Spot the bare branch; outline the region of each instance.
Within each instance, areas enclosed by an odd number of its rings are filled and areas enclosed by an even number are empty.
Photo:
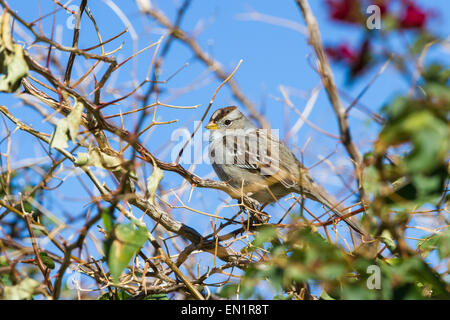
[[[365,191],[362,184],[362,175],[361,168],[363,159],[360,152],[352,140],[345,107],[341,103],[330,65],[322,44],[319,28],[316,20],[310,8],[307,0],[296,0],[297,4],[301,11],[305,20],[309,34],[309,42],[313,47],[318,59],[319,72],[323,84],[326,90],[329,99],[337,118],[340,132],[341,140],[353,162],[361,200],[366,207],[369,203],[368,196]]]

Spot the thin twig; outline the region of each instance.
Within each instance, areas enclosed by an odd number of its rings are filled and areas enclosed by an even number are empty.
[[[352,140],[346,111],[340,100],[334,80],[333,74],[322,44],[319,28],[316,20],[310,8],[307,0],[296,0],[297,4],[301,11],[305,20],[309,34],[309,42],[313,47],[318,59],[319,73],[323,84],[326,90],[330,102],[337,117],[341,140],[349,155],[353,161],[355,175],[358,185],[359,194],[365,208],[369,203],[369,199],[367,194],[364,189],[362,182],[362,176],[361,167],[363,159],[360,152]]]

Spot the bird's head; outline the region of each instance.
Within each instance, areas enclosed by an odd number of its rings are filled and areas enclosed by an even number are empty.
[[[211,117],[209,123],[204,127],[209,130],[228,129],[247,129],[255,127],[239,110],[236,106],[230,106],[228,107],[222,108],[215,111]]]

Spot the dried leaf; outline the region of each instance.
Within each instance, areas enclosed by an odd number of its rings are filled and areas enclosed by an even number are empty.
[[[147,188],[150,196],[149,199],[151,203],[154,203],[154,199],[158,186],[164,175],[164,172],[160,168],[155,165],[153,169],[152,175],[147,179]]]
[[[39,282],[33,279],[29,278],[26,278],[23,280],[18,284],[14,286],[5,286],[4,289],[4,299],[9,300],[19,300],[32,299],[34,291],[38,286],[39,288]]]
[[[5,12],[1,18],[0,30],[1,30],[0,34],[1,36],[0,45],[5,48],[11,52],[13,52],[14,51],[12,38],[11,34],[10,19],[11,18],[10,14],[6,11]]]
[[[3,47],[0,47],[0,69],[3,74],[1,75],[0,80],[0,91],[5,92],[15,92],[19,88],[22,78],[28,74],[28,66],[24,58],[23,52],[23,48],[18,44],[14,44],[14,49],[12,52],[7,50]]]
[[[76,101],[70,114],[65,118],[59,120],[57,124],[54,132],[51,138],[50,148],[55,148],[64,149],[68,147],[68,143],[67,142],[69,138],[75,143],[75,137],[77,136],[82,114],[83,108],[83,103]]]
[[[66,118],[62,118],[64,119],[59,120],[56,126],[55,130],[52,135],[50,143],[50,148],[64,149],[68,147],[68,138],[67,134],[69,129],[68,123]]]
[[[122,160],[118,157],[112,156],[107,154],[103,152],[97,147],[89,147],[88,153],[79,152],[75,164],[79,166],[93,166],[113,171],[121,170],[121,166]]]
[[[14,44],[11,33],[11,26],[10,22],[11,18],[9,13],[5,12],[0,19],[0,71],[2,74],[0,77],[0,92],[14,92],[19,88],[22,78],[28,74],[28,66],[24,58],[23,49],[19,44]]]
[[[71,112],[67,117],[68,126],[69,132],[70,137],[75,144],[75,137],[76,137],[78,133],[78,129],[81,122],[82,114],[84,105],[80,102],[76,101],[76,102]]]

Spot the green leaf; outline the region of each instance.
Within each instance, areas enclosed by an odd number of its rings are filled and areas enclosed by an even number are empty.
[[[379,237],[382,242],[386,245],[389,250],[393,252],[396,248],[396,245],[394,241],[390,232],[386,229],[385,230],[384,229]]]
[[[265,243],[269,242],[278,237],[276,228],[275,228],[271,226],[261,226],[263,227],[259,228],[254,240],[252,241],[252,245],[256,247],[263,247],[264,243]]]
[[[323,290],[320,296],[320,300],[336,300],[336,299],[332,297],[324,290]]]
[[[108,292],[98,297],[97,300],[128,300],[133,297],[129,293],[122,289],[119,289],[116,294]]]
[[[224,286],[220,287],[220,288],[218,291],[219,296],[226,298],[232,297],[233,296],[237,293],[239,288],[238,284],[232,283],[233,284],[228,284]]]
[[[395,99],[392,103],[383,107],[382,110],[388,119],[388,123],[392,123],[394,121],[398,119],[405,114],[408,110],[408,106],[410,105],[410,101],[408,98],[400,96]]]
[[[347,300],[372,300],[377,298],[377,291],[375,290],[369,290],[366,286],[356,285],[358,284],[354,284],[352,285],[348,285],[342,288],[342,292],[340,296],[342,299]]]
[[[0,273],[0,286],[9,286],[13,285],[13,283],[11,277],[9,273]],[[5,256],[0,256],[0,267],[8,266],[9,265],[8,261]]]
[[[112,278],[117,282],[123,271],[128,265],[132,258],[147,240],[147,229],[142,226],[136,226],[132,223],[117,225],[114,229],[114,238],[108,252],[107,261]]]
[[[122,289],[120,289],[117,293],[117,300],[128,300],[133,296],[129,294],[129,293]]]
[[[438,250],[439,258],[444,259],[450,257],[450,228],[447,228],[445,231],[435,234],[426,237],[418,242],[417,247],[419,249],[424,253],[424,256],[427,256],[429,252],[434,250]]]
[[[450,69],[446,68],[442,65],[437,63],[433,63],[429,65],[428,65],[424,72],[422,76],[426,83],[435,83],[444,85],[448,85],[448,83],[450,76]]]
[[[345,265],[340,262],[332,262],[324,264],[316,270],[317,274],[323,279],[336,279],[341,277],[346,271],[346,265]]]
[[[389,264],[381,264],[380,266],[382,270],[382,279],[389,281],[386,285],[386,287],[392,288],[392,294],[391,299],[412,299],[424,298],[422,295],[422,287],[425,286],[429,288],[435,297],[449,298],[450,296],[446,289],[446,285],[439,275],[419,257],[409,257],[408,259],[400,258],[396,259],[395,263]]]
[[[379,189],[380,185],[380,179],[379,174],[377,170],[374,166],[371,165],[364,168],[363,175],[363,185],[366,191],[367,191],[373,194],[377,193]]]
[[[418,192],[417,196],[418,198],[422,198],[429,194],[433,194],[435,191],[439,191],[441,185],[441,181],[440,177],[435,175],[433,176],[426,176],[421,174],[417,174],[412,176],[412,181],[415,187]]]
[[[397,17],[391,14],[386,14],[383,18],[383,25],[385,30],[387,31],[391,31],[397,29],[398,26],[398,22]]]
[[[103,222],[105,229],[108,233],[110,233],[112,232],[114,227],[114,223],[113,219],[114,219],[113,215],[111,212],[110,208],[103,208],[102,210],[102,214],[101,214]]]
[[[445,104],[431,98],[419,99],[401,97],[396,99],[388,106],[384,108],[384,112],[387,116],[388,121],[380,133],[378,140],[375,144],[375,154],[378,159],[383,159],[389,148],[401,145],[406,151],[396,155],[396,165],[383,164],[383,179],[393,181],[399,178],[394,184],[396,196],[392,194],[390,198],[398,202],[402,200],[413,201],[420,205],[427,201],[431,201],[443,193],[445,182],[448,177],[446,159],[450,145],[450,128],[448,124]],[[429,67],[427,71],[427,80],[433,79],[432,85],[449,78],[437,67]]]
[[[411,52],[414,54],[419,54],[427,44],[437,39],[436,38],[436,37],[426,32],[422,32],[417,36],[415,41],[411,47]]]
[[[449,135],[448,125],[439,119],[437,119],[431,112],[425,111],[423,112],[417,112],[406,119],[405,118],[403,130],[407,133],[411,135],[411,139],[414,145],[414,150],[407,155],[405,163],[408,169],[412,172],[419,170],[422,172],[431,170],[435,168],[437,163],[441,163],[441,160],[448,151],[448,141]]]
[[[168,296],[166,294],[162,293],[160,294],[150,294],[145,297],[144,300],[169,300]]]
[[[105,293],[97,298],[97,300],[111,300],[110,297],[110,295],[108,291],[107,293]]]
[[[427,93],[432,96],[436,97],[441,100],[446,102],[450,102],[450,90],[448,86],[448,85],[437,83],[427,83],[424,88]]]
[[[53,260],[50,258],[46,252],[41,251],[39,254],[42,261],[45,266],[50,269],[54,269],[55,268],[55,264]]]
[[[277,294],[279,295],[275,295],[272,299],[273,300],[292,300],[293,296],[293,294],[283,295],[285,294]]]

